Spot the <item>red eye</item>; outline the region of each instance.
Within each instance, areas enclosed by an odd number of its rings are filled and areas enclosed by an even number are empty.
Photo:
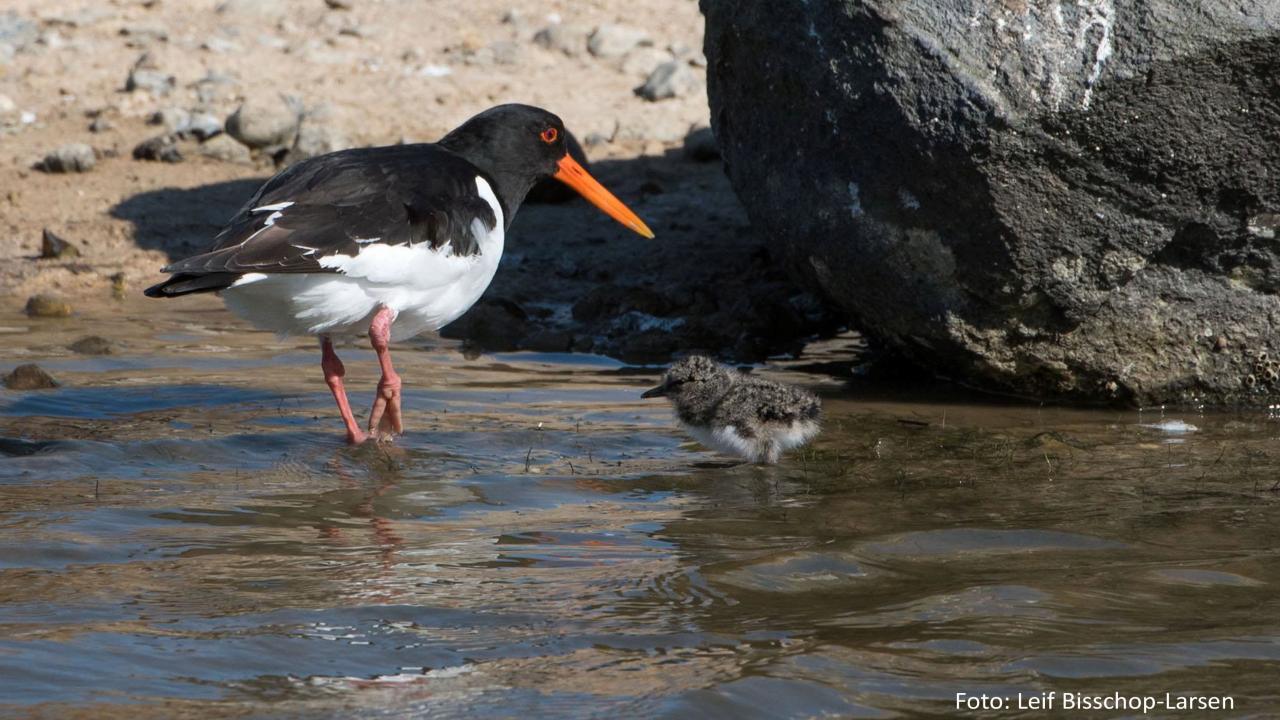
[[[548,144],[554,143],[558,137],[558,132],[556,128],[552,127],[546,129],[539,134],[542,141]]]

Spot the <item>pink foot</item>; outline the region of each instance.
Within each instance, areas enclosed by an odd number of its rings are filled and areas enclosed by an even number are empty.
[[[346,428],[346,439],[348,444],[355,445],[362,443],[367,439],[365,434],[358,426],[354,418],[345,390],[343,379],[345,372],[345,367],[334,351],[331,341],[327,336],[321,336],[322,358],[322,367],[327,385],[329,386],[337,404]]]
[[[389,349],[390,328],[396,317],[395,312],[383,306],[375,315],[370,324],[369,335],[373,348],[377,354],[382,373],[367,426],[369,434],[380,441],[390,441],[396,435],[404,433],[401,411],[401,380],[392,365]]]

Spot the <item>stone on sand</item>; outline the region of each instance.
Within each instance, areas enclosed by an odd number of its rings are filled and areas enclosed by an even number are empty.
[[[302,113],[297,100],[277,93],[264,93],[248,97],[227,120],[225,127],[228,134],[251,148],[260,149],[292,145],[297,136]]]
[[[59,387],[60,383],[37,365],[32,363],[17,366],[14,370],[3,377],[3,385],[10,390],[26,390],[49,389]]]
[[[41,251],[40,258],[45,259],[62,259],[76,257],[80,254],[76,247],[47,228],[42,231]]]
[[[697,90],[701,82],[696,72],[683,62],[673,60],[662,64],[653,70],[642,86],[636,89],[637,94],[647,100],[654,101],[685,96]]]
[[[47,172],[56,173],[85,172],[90,170],[96,165],[96,156],[92,147],[84,143],[67,143],[46,154],[39,168]]]
[[[62,318],[69,317],[72,312],[71,304],[56,295],[42,293],[29,297],[25,307],[25,312],[29,317],[50,318]]]

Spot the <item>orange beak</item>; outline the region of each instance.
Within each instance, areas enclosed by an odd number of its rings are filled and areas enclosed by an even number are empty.
[[[649,239],[654,238],[654,234],[642,220],[596,180],[578,163],[567,153],[558,163],[559,168],[554,177],[572,188],[597,207],[628,228]]]

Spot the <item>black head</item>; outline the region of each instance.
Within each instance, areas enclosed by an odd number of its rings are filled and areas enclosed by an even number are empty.
[[[661,384],[642,393],[643,398],[667,396],[677,398],[683,395],[692,395],[707,391],[721,391],[733,382],[735,372],[722,366],[706,356],[690,356],[679,361],[671,366],[665,374]]]
[[[540,108],[519,104],[506,104],[493,107],[469,119],[442,139],[439,145],[465,158],[488,176],[504,206],[508,224],[531,187],[543,178],[554,177],[567,184],[620,223],[651,239],[654,235],[639,218],[593,178],[569,155],[564,124],[558,116]]]
[[[497,179],[520,179],[530,186],[538,180],[555,175],[559,168],[558,163],[566,153],[564,123],[558,116],[540,108],[519,104],[506,104],[493,107],[470,118],[440,141],[441,145],[461,155]]]

